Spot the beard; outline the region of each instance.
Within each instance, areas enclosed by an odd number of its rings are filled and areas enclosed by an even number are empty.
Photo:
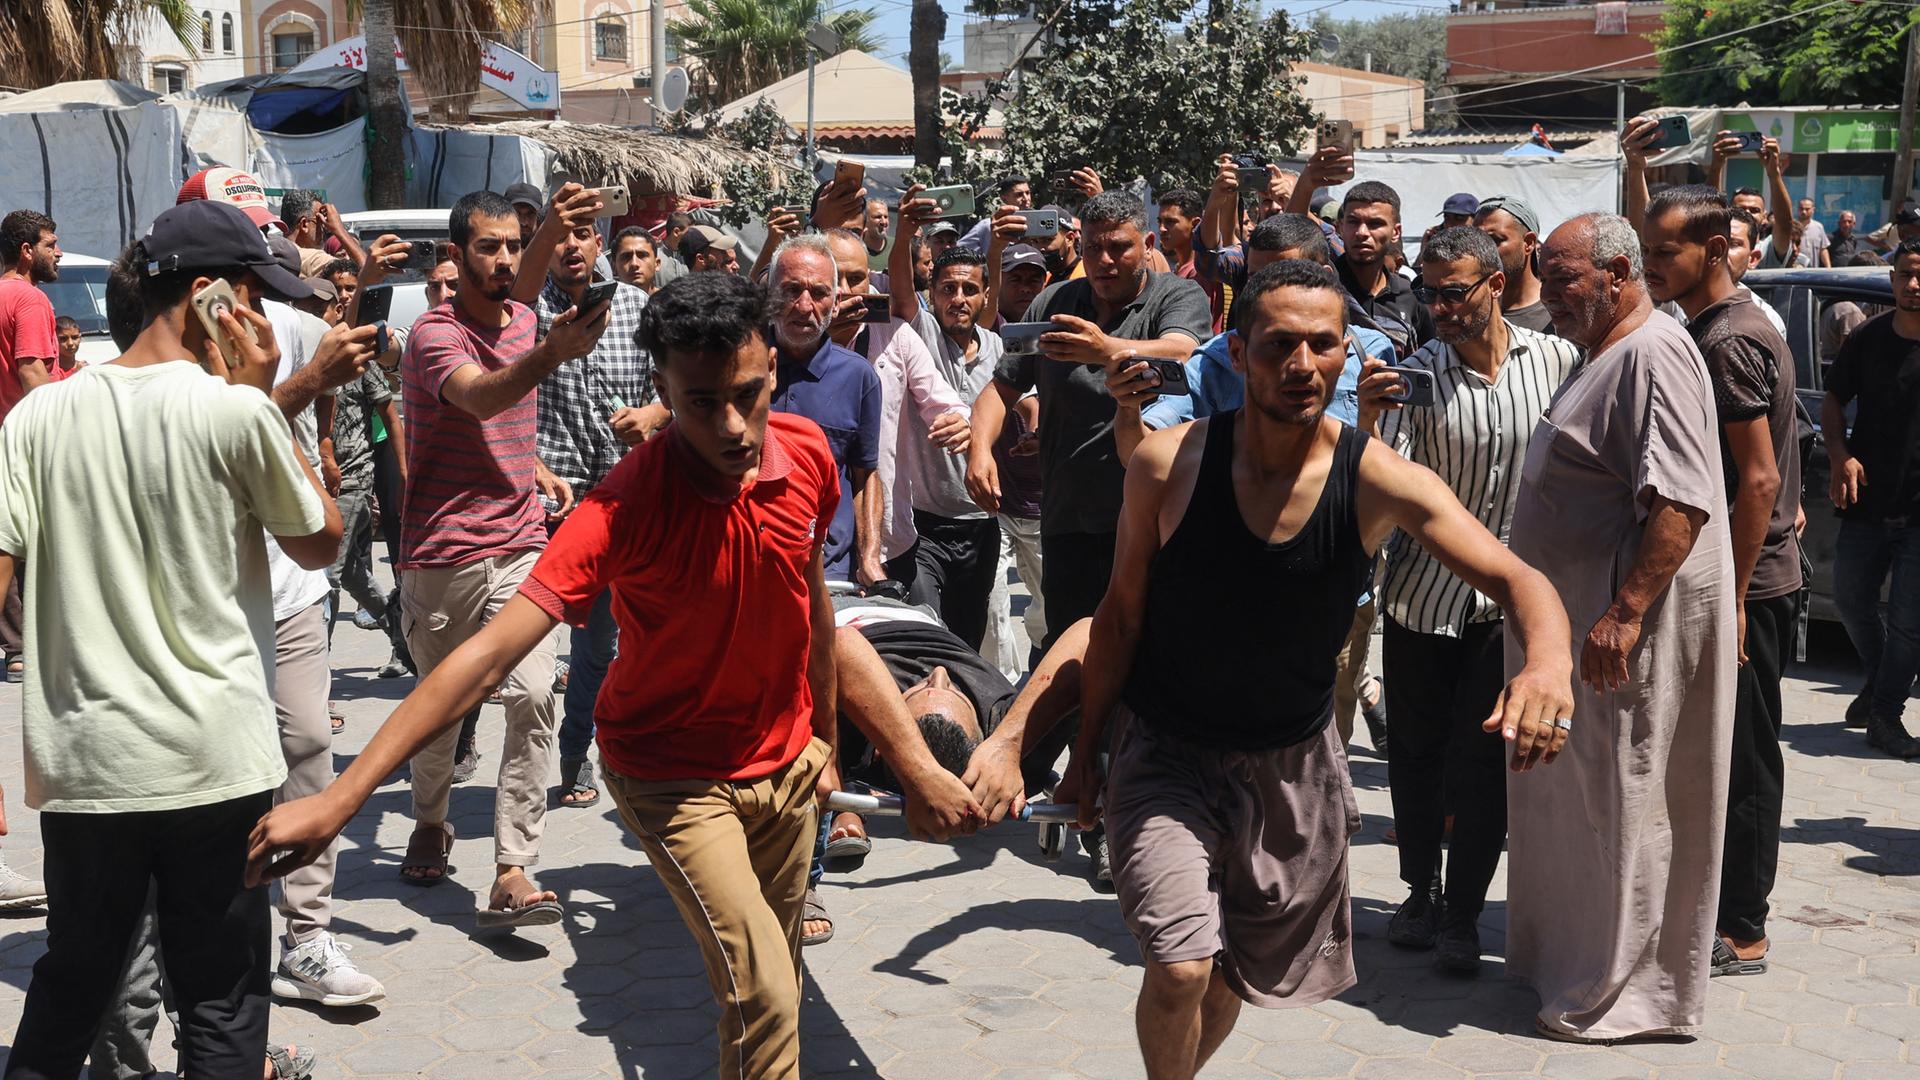
[[[43,282],[50,282],[57,281],[59,276],[58,262],[51,253],[41,253],[36,255],[31,270],[31,276],[34,281]]]
[[[469,288],[490,301],[498,302],[505,300],[510,296],[514,279],[510,276],[503,281],[497,280],[490,276],[490,270],[477,268],[463,256],[461,266],[462,288]]]
[[[1435,334],[1443,341],[1449,344],[1478,339],[1484,335],[1494,318],[1498,306],[1492,302],[1471,313],[1461,316],[1458,322],[1435,321]]]

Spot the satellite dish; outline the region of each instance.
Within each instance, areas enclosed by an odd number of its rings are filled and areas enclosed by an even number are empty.
[[[1341,40],[1337,33],[1330,31],[1325,31],[1318,34],[1318,49],[1323,58],[1331,60],[1338,54],[1342,44]]]
[[[681,66],[675,65],[667,68],[662,78],[659,96],[660,108],[669,113],[678,112],[685,104],[690,92],[690,80],[687,70]]]

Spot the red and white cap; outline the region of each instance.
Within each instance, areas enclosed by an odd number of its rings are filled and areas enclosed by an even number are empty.
[[[252,175],[233,168],[218,167],[203,170],[190,178],[179,190],[175,205],[201,200],[227,203],[241,209],[256,227],[277,226],[284,234],[288,227],[270,211],[263,185]]]

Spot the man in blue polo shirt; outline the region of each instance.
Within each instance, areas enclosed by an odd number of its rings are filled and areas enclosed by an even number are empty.
[[[838,268],[828,242],[818,234],[788,238],[775,253],[769,269],[770,307],[778,359],[773,410],[805,416],[823,429],[837,463],[842,495],[828,531],[823,556],[827,580],[851,580],[865,586],[885,578],[881,546],[884,518],[884,499],[878,474],[882,402],[879,378],[866,358],[831,342],[826,336],[838,303]]]
[[[1191,394],[1161,396],[1143,410],[1142,419],[1147,428],[1156,430],[1241,407],[1244,397],[1245,378],[1232,367],[1227,344],[1230,332],[1214,336],[1196,350],[1185,366]],[[1246,266],[1249,274],[1281,259],[1300,259],[1331,265],[1331,254],[1317,223],[1302,214],[1276,214],[1257,226],[1246,249]],[[1392,341],[1378,331],[1354,323],[1351,327],[1346,362],[1327,408],[1328,414],[1351,426],[1357,423],[1357,385],[1364,359],[1372,355],[1394,362]]]

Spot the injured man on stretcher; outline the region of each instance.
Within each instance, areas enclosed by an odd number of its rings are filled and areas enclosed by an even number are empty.
[[[835,596],[840,766],[843,787],[866,787],[905,796],[908,829],[916,838],[942,841],[1019,815],[1027,797],[1039,795],[1053,784],[1052,768],[1077,725],[1059,722],[1078,712],[1081,661],[1086,647],[1088,621],[1072,626],[1044,656],[1020,691],[927,609],[885,598]],[[852,868],[871,848],[858,814],[836,813],[828,826],[824,856],[830,869]]]

